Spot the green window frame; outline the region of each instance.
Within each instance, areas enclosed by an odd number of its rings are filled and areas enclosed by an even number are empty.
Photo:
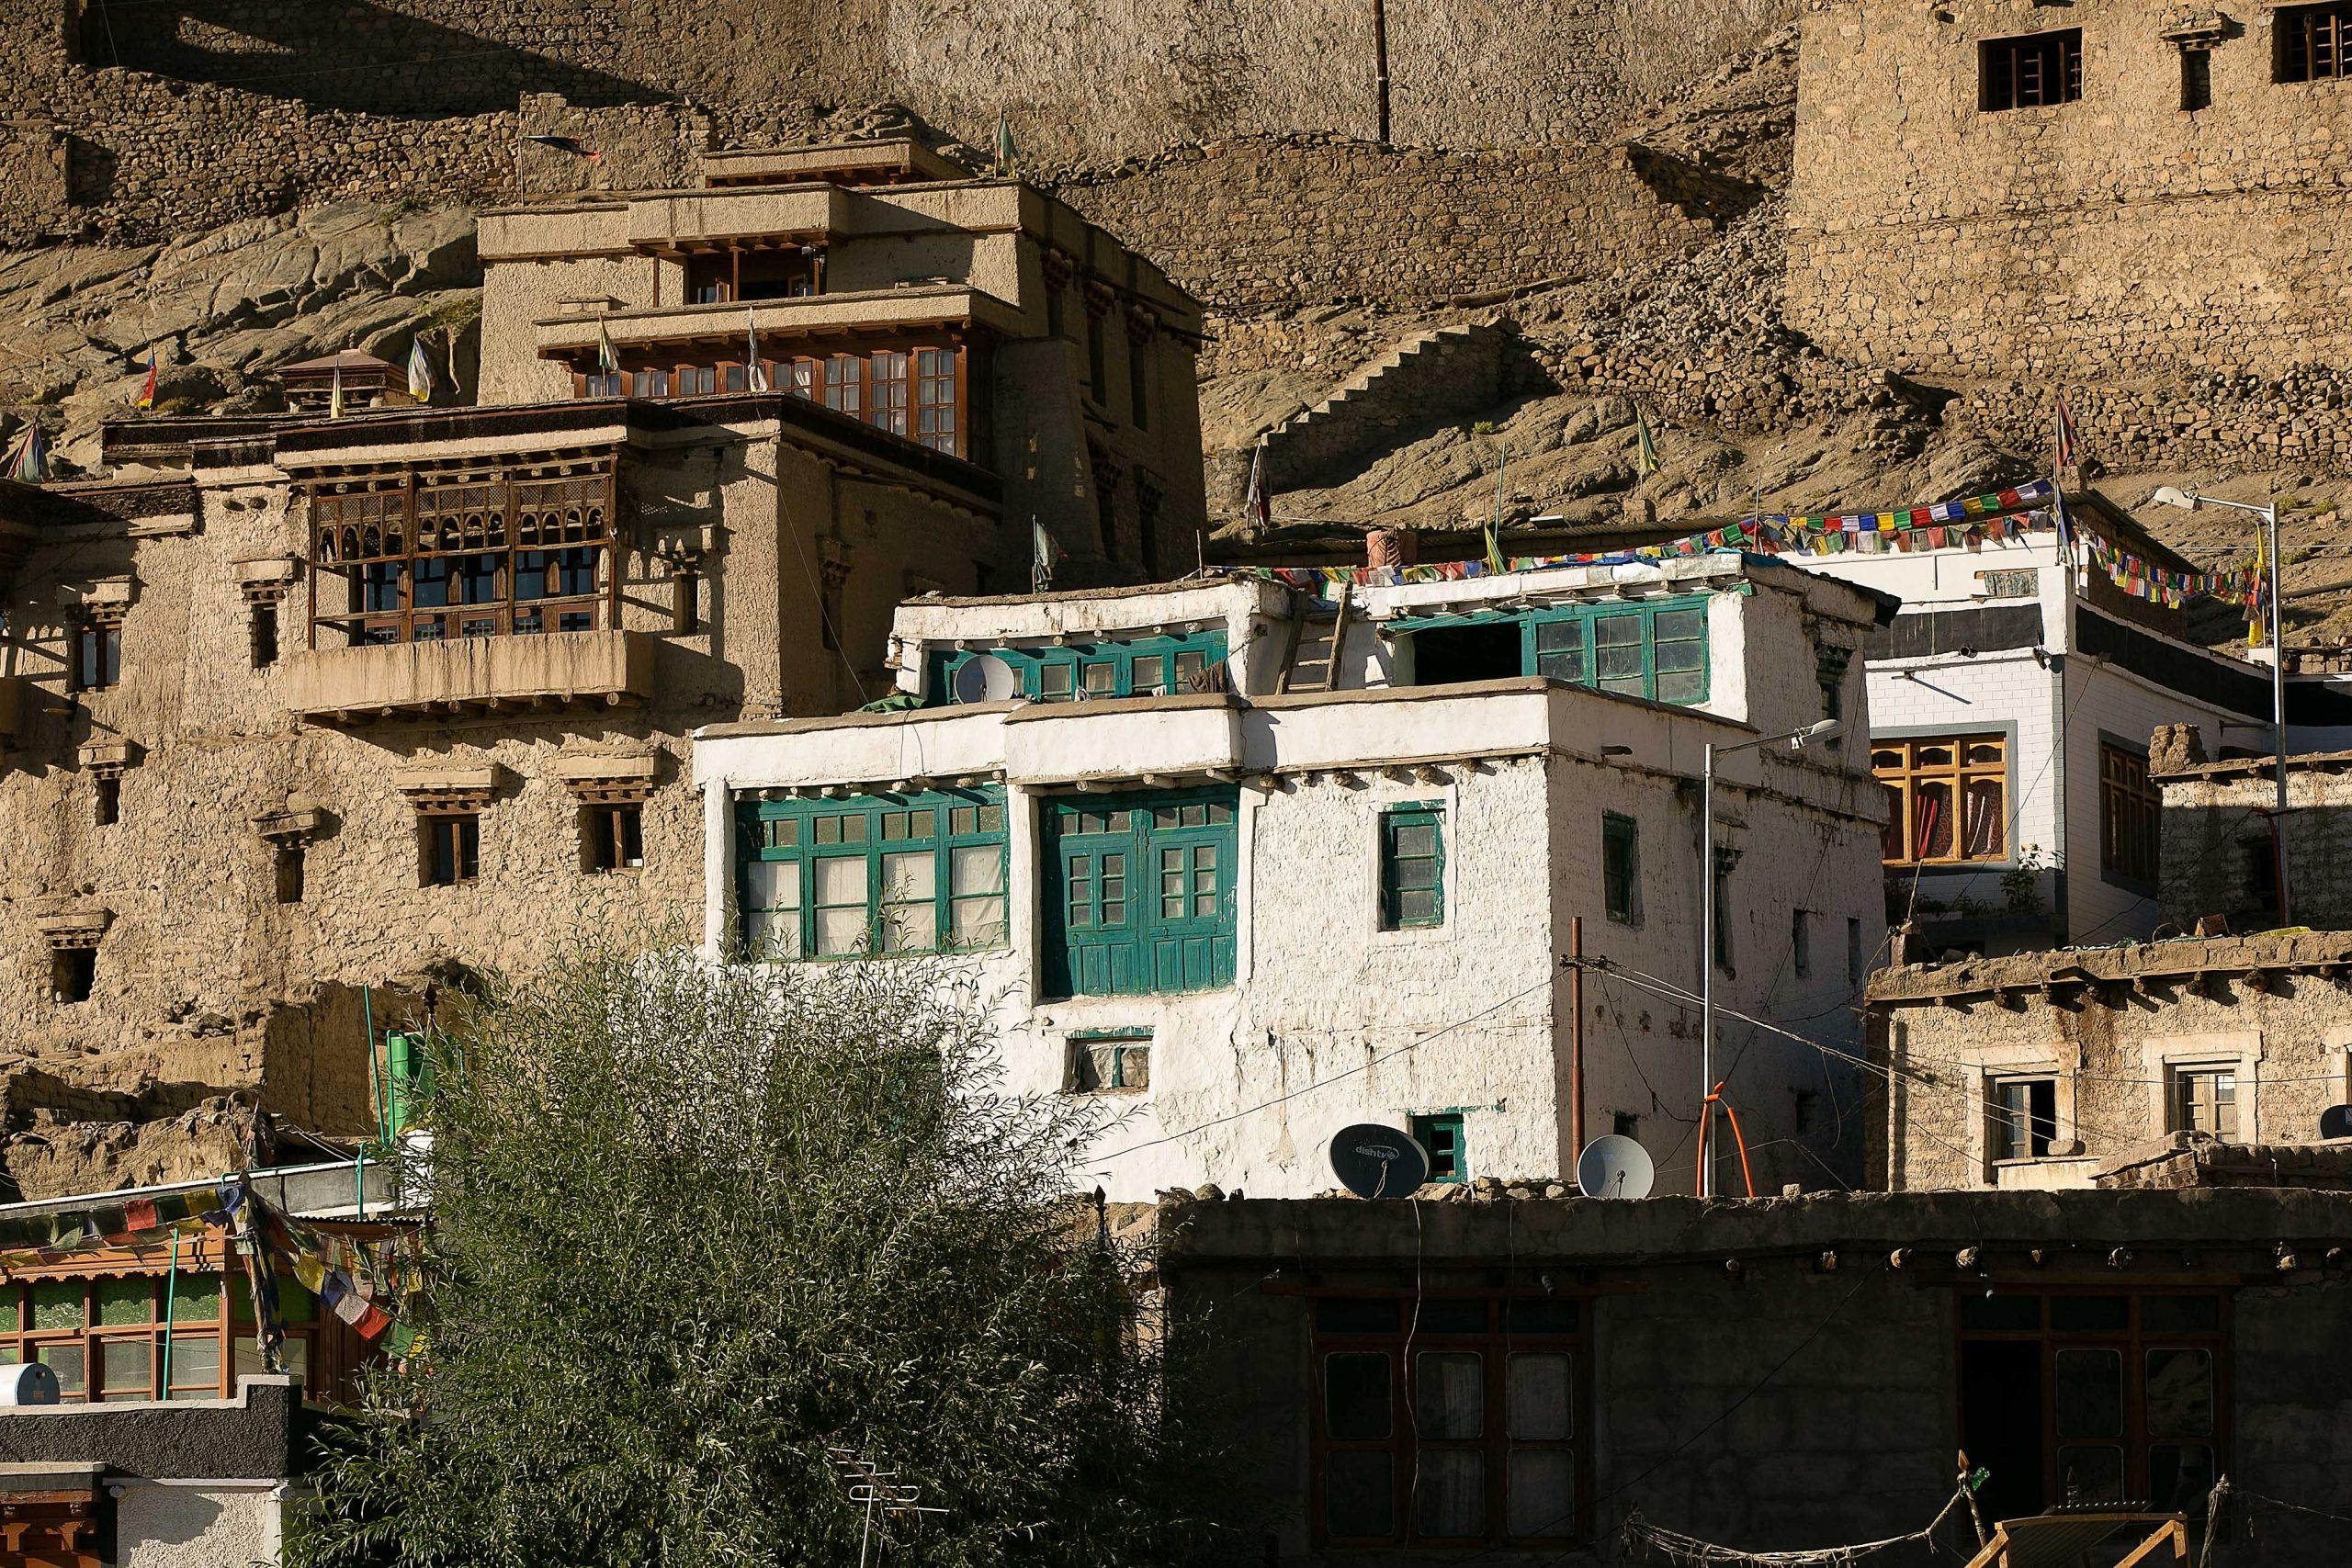
[[[1144,1028],[1077,1032],[1070,1035],[1069,1092],[1086,1094],[1141,1091],[1149,1088],[1152,1033]]]
[[[1593,689],[1682,705],[1705,703],[1712,684],[1707,616],[1712,594],[1681,594],[1647,602],[1557,605],[1522,612],[1482,612],[1398,618],[1388,625],[1397,634],[1483,624],[1516,622],[1521,631],[1521,674],[1545,676]]]
[[[1098,795],[1047,801],[1044,818],[1044,862],[1049,876],[1044,897],[1043,997],[1159,994],[1218,988],[1232,984],[1235,976],[1238,789],[1233,785],[1202,789]]]
[[[1032,702],[1065,702],[1091,698],[1178,694],[1206,680],[1227,658],[1227,636],[1222,629],[1175,636],[1162,636],[1046,647],[933,651],[930,656],[926,702],[929,706],[954,704],[955,675],[966,663],[987,653],[1005,661],[1020,676],[1022,695]]]
[[[1434,928],[1445,923],[1444,869],[1445,863],[1444,807],[1442,803],[1423,802],[1385,807],[1380,818],[1380,920],[1383,930]]]
[[[738,809],[737,911],[745,951],[765,961],[783,962],[995,949],[1009,945],[1007,807],[1001,785],[972,788],[743,803]]]
[[[1458,1111],[1410,1115],[1409,1132],[1430,1155],[1429,1182],[1435,1184],[1459,1184],[1469,1180],[1464,1114]]]
[[[1633,927],[1639,923],[1637,897],[1639,875],[1638,826],[1633,818],[1615,813],[1603,813],[1601,836],[1604,911],[1608,919]]]

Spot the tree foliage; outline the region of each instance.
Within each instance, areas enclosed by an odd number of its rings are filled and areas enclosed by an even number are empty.
[[[670,953],[576,953],[539,977],[494,988],[435,1042],[429,1165],[405,1174],[429,1182],[435,1213],[421,1353],[371,1381],[364,1406],[327,1441],[318,1513],[291,1548],[295,1562],[316,1564],[836,1565],[858,1562],[862,1522],[832,1450],[866,1455],[944,1512],[889,1524],[887,1562],[914,1564],[1185,1562],[1207,1544],[1184,1489],[1201,1470],[1167,1418],[1165,1349],[1137,1313],[1128,1270],[1072,1188],[1093,1117],[1065,1098],[1021,1099],[999,1089],[979,998],[924,964],[869,963],[762,971]]]

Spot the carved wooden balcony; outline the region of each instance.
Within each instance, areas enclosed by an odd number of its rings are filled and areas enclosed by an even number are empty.
[[[511,712],[594,709],[641,705],[653,695],[657,641],[645,632],[602,629],[404,642],[298,652],[288,660],[284,683],[290,709],[311,723],[340,726]]]

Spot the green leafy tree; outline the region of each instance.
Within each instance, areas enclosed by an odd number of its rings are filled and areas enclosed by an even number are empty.
[[[404,1174],[429,1184],[435,1218],[418,1353],[371,1381],[363,1406],[326,1438],[318,1507],[288,1551],[305,1564],[624,1565],[844,1564],[859,1562],[864,1514],[849,1496],[838,1450],[867,1457],[941,1512],[886,1523],[891,1565],[1184,1563],[1214,1544],[1187,1490],[1204,1471],[1168,1417],[1166,1344],[1137,1311],[1132,1271],[1077,1190],[1079,1154],[1101,1125],[1080,1103],[1006,1094],[991,1071],[984,999],[941,968],[910,962],[812,965],[766,972],[676,953],[577,953],[529,981],[496,985],[435,1042],[430,1154]]]

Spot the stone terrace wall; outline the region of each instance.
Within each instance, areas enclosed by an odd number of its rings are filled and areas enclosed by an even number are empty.
[[[2207,375],[2178,383],[2120,387],[2068,387],[2067,395],[2086,451],[2114,469],[2289,466],[2328,476],[2352,476],[2352,372],[2308,366],[2277,377]],[[1974,424],[1993,444],[2018,451],[2035,451],[2048,445],[2052,401],[2049,383],[2004,382],[1972,388],[1947,415]]]
[[[2352,167],[2343,151],[2352,129],[2352,84],[2273,84],[2268,8],[2237,0],[2218,7],[2224,36],[2211,53],[2212,107],[2183,113],[2178,48],[2159,35],[2180,20],[2164,0],[2087,0],[2054,12],[2023,0],[1967,0],[1930,8],[1894,0],[1815,0],[1804,24],[1789,245],[1790,320],[1834,352],[1879,364],[1952,374],[2122,376],[2212,368],[2275,374],[2294,364],[2352,355]],[[1979,112],[1977,48],[1981,39],[2059,28],[2081,28],[2083,100],[2063,106]]]
[[[1503,293],[1566,278],[1593,276],[1686,253],[1709,240],[1755,193],[1638,145],[1472,153],[1399,150],[1355,141],[1239,139],[1180,152],[1061,186],[1057,193],[1126,244],[1160,261],[1178,282],[1219,310],[1246,312],[1341,302],[1408,310],[1457,297]]]

